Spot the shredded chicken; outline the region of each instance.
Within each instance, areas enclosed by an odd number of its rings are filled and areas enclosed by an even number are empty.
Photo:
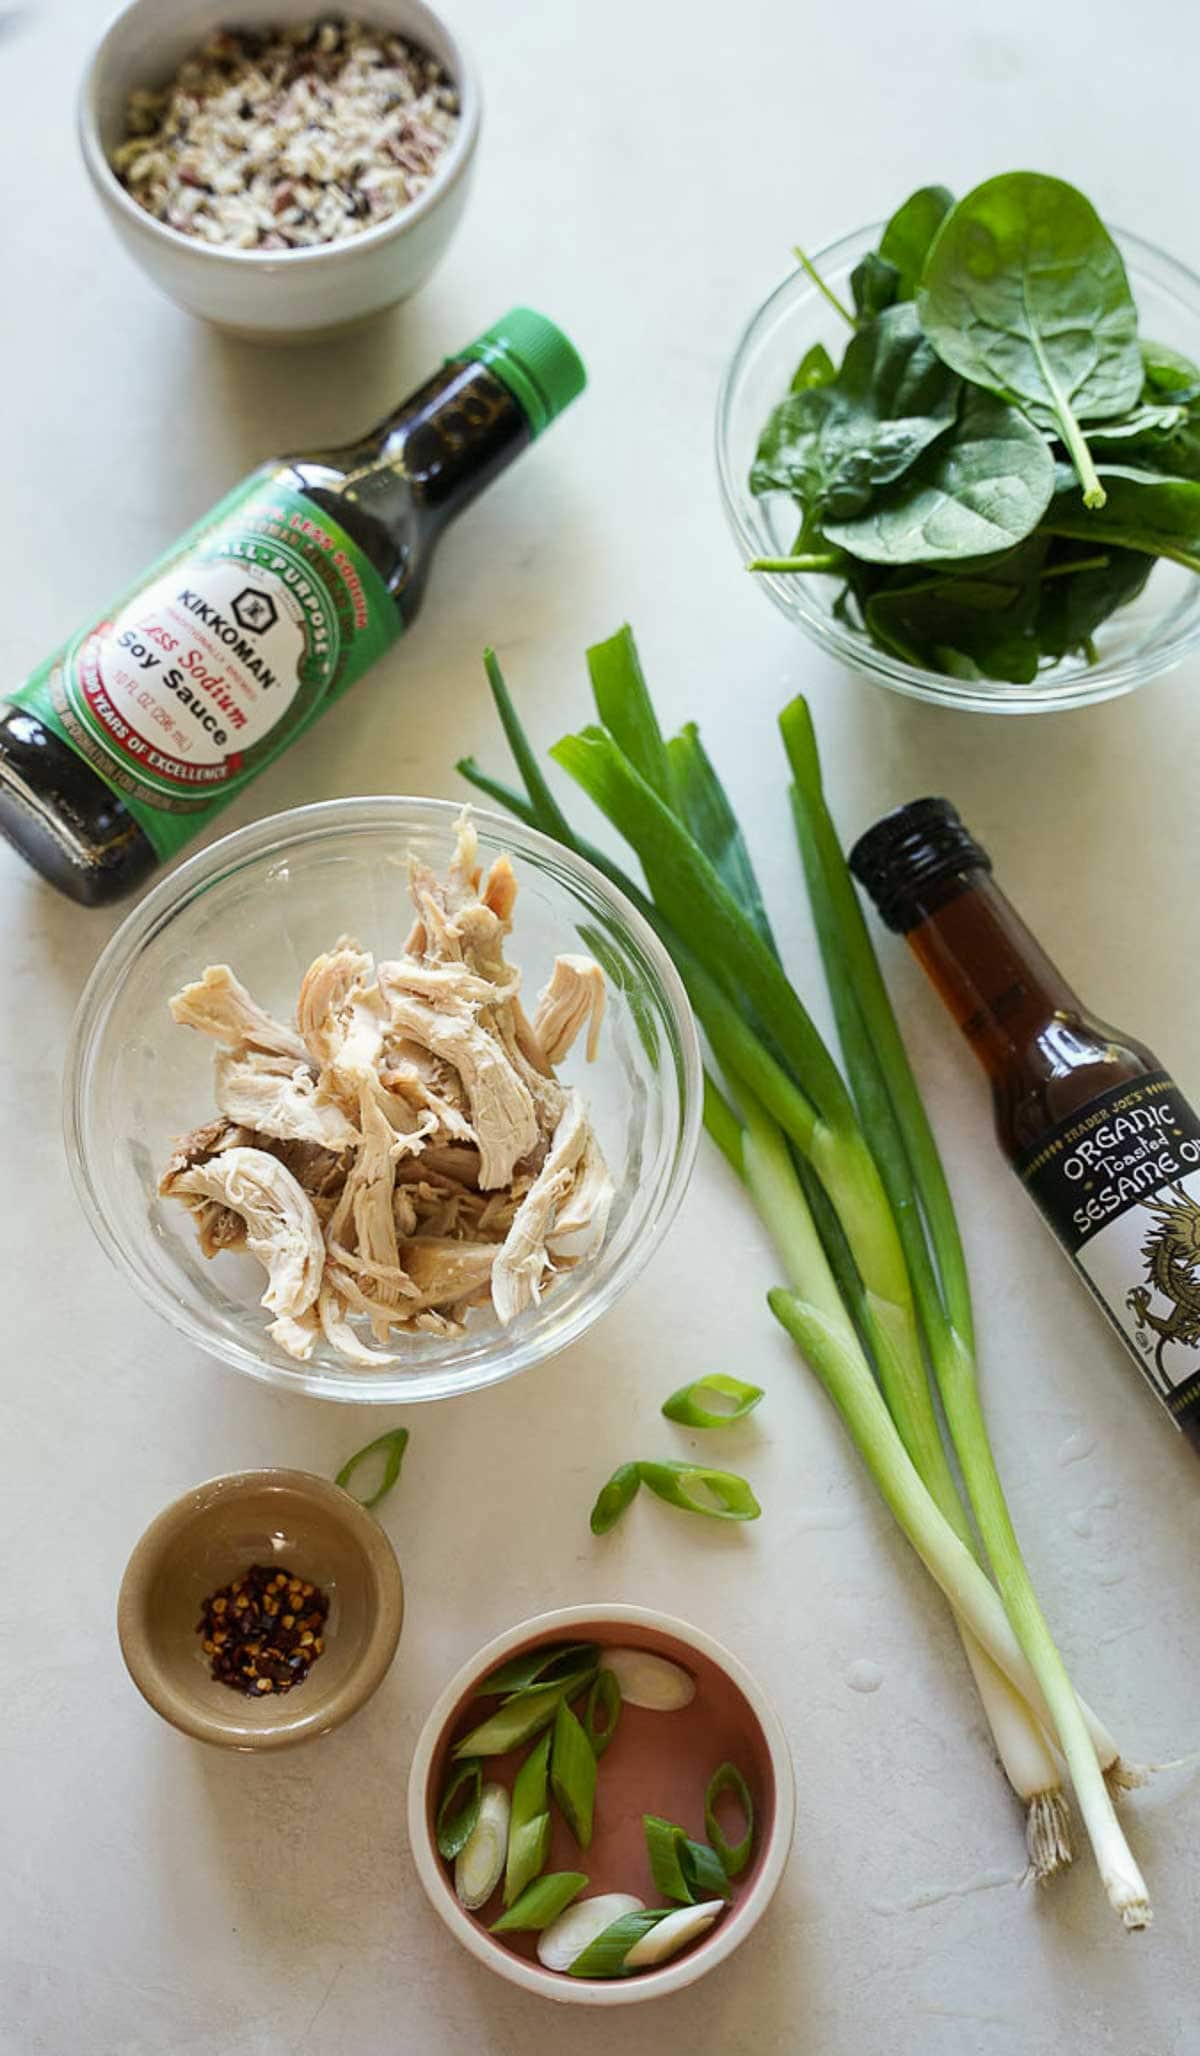
[[[564,954],[556,958],[551,979],[540,994],[532,1028],[548,1063],[554,1067],[565,1059],[585,1023],[588,1029],[586,1050],[589,1063],[595,1059],[606,996],[605,975],[596,962],[584,956]]]
[[[173,1193],[216,1201],[243,1219],[248,1249],[268,1271],[268,1286],[261,1303],[275,1314],[301,1317],[318,1297],[325,1258],[325,1247],[320,1224],[310,1199],[279,1159],[258,1148],[237,1145],[173,1177]]]
[[[211,967],[170,1002],[175,1019],[214,1038],[217,1119],[179,1138],[159,1188],[191,1209],[204,1255],[245,1247],[267,1268],[271,1336],[286,1353],[304,1361],[321,1342],[349,1363],[371,1368],[405,1360],[385,1345],[408,1332],[453,1337],[486,1305],[506,1324],[539,1299],[555,1278],[602,1247],[614,1189],[581,1095],[561,1085],[554,1072],[586,1027],[588,1060],[595,1058],[605,1001],[604,973],[586,956],[560,956],[530,1022],[520,1003],[520,973],[504,954],[518,892],[509,858],[499,857],[482,878],[475,829],[464,812],[455,855],[444,880],[413,858],[408,869],[414,920],[402,955],[378,962],[349,936],[312,963],[301,982],[294,1028],[262,1009],[227,966]]]

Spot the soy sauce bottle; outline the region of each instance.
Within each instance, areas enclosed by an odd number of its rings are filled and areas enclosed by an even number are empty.
[[[271,461],[242,482],[133,586],[43,665],[0,711],[0,830],[50,882],[84,905],[108,904],[138,887],[349,688],[408,627],[420,604],[431,559],[443,531],[584,388],[585,369],[570,343],[548,320],[527,309],[515,309],[457,355],[379,425],[354,444]]]
[[[991,1080],[995,1124],[1000,1146],[1124,1343],[1168,1417],[1200,1449],[1200,1120],[1156,1057],[1140,1041],[1092,1015],[991,878],[992,863],[945,799],[927,797],[889,814],[859,840],[849,861],[889,927],[903,934]]]

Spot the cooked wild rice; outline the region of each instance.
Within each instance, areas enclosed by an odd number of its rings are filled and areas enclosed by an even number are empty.
[[[232,29],[216,33],[162,90],[135,90],[127,109],[127,135],[111,162],[134,199],[157,219],[188,235],[235,248],[277,250],[322,244],[349,237],[403,210],[426,188],[459,125],[458,90],[436,60],[404,38],[354,21],[327,19],[261,32]]]

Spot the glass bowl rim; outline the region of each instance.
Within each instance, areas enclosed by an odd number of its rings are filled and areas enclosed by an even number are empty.
[[[496,1331],[497,1348],[465,1371],[458,1385],[451,1365],[332,1370],[304,1365],[282,1366],[235,1340],[217,1335],[134,1262],[103,1210],[93,1179],[86,1091],[91,1059],[128,965],[165,930],[179,913],[212,887],[259,859],[332,838],[348,828],[395,828],[405,815],[451,830],[463,811],[464,802],[416,795],[371,795],[320,801],[266,816],[220,839],[162,878],[120,924],[90,972],[72,1019],[63,1065],[62,1131],[72,1184],[90,1228],[118,1273],[149,1308],[207,1355],[274,1388],[347,1403],[399,1405],[460,1396],[504,1381],[571,1346],[611,1308],[644,1269],[674,1220],[690,1182],[701,1128],[702,1062],[697,1028],[682,980],[663,944],[630,900],[584,857],[517,819],[466,802],[479,829],[552,872],[556,869],[600,899],[636,945],[658,984],[658,1000],[675,1034],[680,1106],[667,1164],[642,1229],[561,1329],[541,1330],[511,1345],[503,1328]],[[442,1381],[440,1390],[418,1389],[431,1379]]]
[[[1071,710],[1122,694],[1174,668],[1200,640],[1199,621],[1156,650],[1102,660],[1092,669],[1064,676],[1056,685],[1052,669],[1024,688],[992,680],[965,681],[909,663],[885,651],[808,602],[799,577],[768,573],[756,575],[779,610],[806,634],[852,670],[917,700],[963,710],[1004,715]],[[714,445],[719,484],[726,518],[744,561],[759,553],[761,538],[752,531],[747,514],[748,489],[736,471],[729,433],[732,410],[751,350],[801,280],[816,297],[818,291],[799,264],[758,304],[742,329],[721,377],[716,403]],[[1167,273],[1172,287],[1194,315],[1200,332],[1200,275],[1166,250],[1129,230],[1107,223],[1124,259],[1134,265]],[[884,226],[883,220],[866,223],[815,250],[810,263],[823,275],[876,243]]]

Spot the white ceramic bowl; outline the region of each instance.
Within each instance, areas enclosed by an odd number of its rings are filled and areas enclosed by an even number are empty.
[[[340,243],[280,252],[229,250],[192,238],[154,219],[128,193],[110,166],[109,155],[124,138],[126,100],[133,87],[160,84],[219,26],[255,28],[312,19],[319,11],[314,0],[146,0],[130,0],[105,31],[84,74],[79,103],[79,132],[84,161],[100,201],[122,244],[158,287],[184,308],[226,329],[263,340],[290,341],[360,321],[408,297],[426,280],[444,253],[465,206],[480,122],[480,95],[476,74],[455,36],[423,0],[356,0],[348,13],[404,35],[434,55],[459,87],[461,124],[430,185],[405,211]]]
[[[765,1913],[786,1868],[795,1827],[795,1780],[787,1737],[773,1706],[738,1659],[707,1633],[672,1616],[637,1606],[599,1603],[550,1611],[522,1622],[478,1651],[452,1678],[430,1712],[419,1737],[408,1781],[408,1829],[416,1871],[432,1906],[459,1943],[482,1964],[525,1991],[563,2003],[608,2007],[634,2004],[678,1991],[706,1975],[740,1946]],[[577,1978],[551,1971],[505,1944],[518,1938],[496,1938],[455,1897],[450,1869],[437,1850],[434,1826],[452,1736],[461,1724],[478,1681],[504,1661],[536,1644],[582,1640],[647,1648],[694,1671],[700,1687],[694,1707],[701,1708],[706,1676],[733,1707],[741,1738],[732,1742],[724,1731],[717,1759],[739,1754],[752,1787],[757,1784],[756,1822],[759,1838],[743,1890],[717,1924],[687,1951],[657,1968],[614,1980]],[[620,1730],[601,1767],[597,1795],[597,1822],[605,1803],[605,1778],[617,1768]],[[670,1750],[670,1723],[687,1714],[655,1714],[642,1717],[664,1722],[663,1748]],[[570,1867],[588,1870],[587,1854],[571,1858]],[[548,1869],[566,1868],[551,1852]],[[636,1878],[622,1889],[639,1889]]]

